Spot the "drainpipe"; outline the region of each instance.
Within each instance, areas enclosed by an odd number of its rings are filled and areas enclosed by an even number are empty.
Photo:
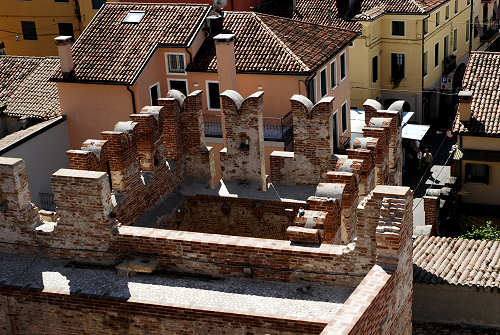
[[[425,113],[423,104],[424,84],[425,81],[423,73],[424,65],[425,42],[424,25],[424,21],[422,21],[423,25],[422,30],[422,49],[421,54],[422,64],[421,73],[422,79],[421,86],[422,96],[421,100],[422,108],[422,124],[425,124]],[[428,14],[426,18],[423,19],[426,20],[430,18],[430,14]]]
[[[129,88],[131,87],[127,85],[125,86],[126,88],[129,92],[131,96],[132,105],[133,109],[133,114],[136,114],[136,110],[135,97],[134,92]]]
[[[193,61],[193,57],[191,52],[190,52],[188,47],[185,48],[185,49],[188,54],[189,54],[190,62],[191,64]]]
[[[473,34],[473,30],[472,28],[474,23],[473,18],[474,4],[474,0],[471,0],[471,5],[470,18],[469,23],[470,21],[469,27],[466,28],[469,29],[469,58],[472,51],[472,46]]]

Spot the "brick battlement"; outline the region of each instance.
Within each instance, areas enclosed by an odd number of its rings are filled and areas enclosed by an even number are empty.
[[[61,169],[52,175],[52,188],[56,205],[56,212],[40,212],[31,204],[25,165],[21,159],[0,158],[0,250],[70,260],[76,263],[114,265],[125,273],[159,271],[220,278],[235,277],[239,280],[305,283],[300,289],[306,293],[314,283],[329,286],[356,287],[355,291],[332,315],[332,320],[324,330],[323,334],[408,334],[411,324],[412,270],[412,192],[408,187],[377,185],[378,181],[397,184],[399,176],[401,101],[383,111],[374,103],[367,101],[369,121],[363,135],[345,155],[334,152],[331,137],[332,97],[325,97],[314,106],[306,97],[296,95],[291,98],[294,138],[294,152],[274,152],[271,156],[271,183],[269,189],[265,168],[263,142],[263,92],[258,92],[245,99],[235,91],[226,91],[221,94],[225,148],[221,151],[222,182],[216,179],[214,153],[205,143],[202,113],[202,91],[196,91],[186,96],[177,91],[170,91],[168,97],[159,99],[160,106],[147,106],[128,120],[118,122],[112,130],[101,132],[102,139],[89,139],[77,150],[68,150],[70,169]],[[63,270],[43,274],[43,285],[62,285],[58,292],[34,292],[18,287],[12,295],[0,287],[0,319],[10,320],[8,324],[0,322],[0,331],[17,327],[14,316],[23,308],[36,311],[41,301],[61,301],[58,296],[64,296],[71,309],[63,312],[71,319],[85,303],[106,304],[106,290],[95,283],[102,295],[82,302],[79,293],[68,295],[68,283]],[[233,318],[242,323],[216,326],[231,333],[243,324],[246,329],[294,331],[277,313],[272,320],[256,315],[250,317],[240,311]],[[133,305],[125,294],[124,301],[108,304],[126,323],[105,319],[103,333],[129,326]],[[194,321],[202,324],[219,323],[226,316],[219,311],[205,312],[193,305]],[[323,316],[321,320],[309,319],[296,333],[319,333],[329,319]],[[178,333],[186,313],[179,317],[176,308],[170,306],[168,312],[176,315],[172,324]],[[148,314],[133,312],[137,322],[147,324]],[[153,273],[152,279],[160,289],[170,292]],[[127,281],[124,287],[136,289],[144,284]],[[7,312],[5,301],[17,308],[14,312]],[[156,312],[162,308],[150,303],[146,308]],[[20,298],[25,292],[29,299]]]

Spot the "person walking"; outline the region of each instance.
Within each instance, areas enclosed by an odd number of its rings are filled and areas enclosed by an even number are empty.
[[[423,160],[424,168],[424,172],[425,174],[429,173],[431,166],[432,168],[433,159],[432,155],[429,150],[428,148],[425,148],[422,160]]]
[[[422,150],[419,148],[418,148],[416,156],[417,158],[417,171],[420,171],[422,167],[422,163],[423,155]]]

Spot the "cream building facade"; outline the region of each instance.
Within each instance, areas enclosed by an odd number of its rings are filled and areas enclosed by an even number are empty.
[[[0,42],[4,42],[5,54],[12,55],[35,56],[56,56],[58,51],[52,39],[60,35],[67,35],[77,38],[99,9],[107,0],[2,0],[0,4]]]
[[[453,89],[453,80],[459,66],[465,63],[470,49],[471,32],[467,29],[471,14],[471,0],[455,0],[427,2],[421,1],[381,1],[376,3],[362,0],[352,1],[344,8],[337,8],[337,2],[332,0],[321,1],[311,0],[298,0],[294,18],[325,24],[346,27],[358,30],[361,34],[350,49],[352,92],[351,96],[352,106],[361,108],[366,98],[377,99],[387,106],[396,99],[401,98],[408,102],[406,111],[416,112],[414,121],[427,123],[443,117],[439,112],[441,89],[451,93]],[[455,84],[461,81],[455,77]],[[460,69],[463,75],[464,64]]]

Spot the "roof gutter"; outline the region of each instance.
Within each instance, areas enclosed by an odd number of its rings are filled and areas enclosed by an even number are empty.
[[[136,110],[135,95],[133,91],[131,90],[129,85],[124,86],[126,87],[126,88],[129,92],[131,96],[132,105],[133,109],[133,114],[136,114]]]

